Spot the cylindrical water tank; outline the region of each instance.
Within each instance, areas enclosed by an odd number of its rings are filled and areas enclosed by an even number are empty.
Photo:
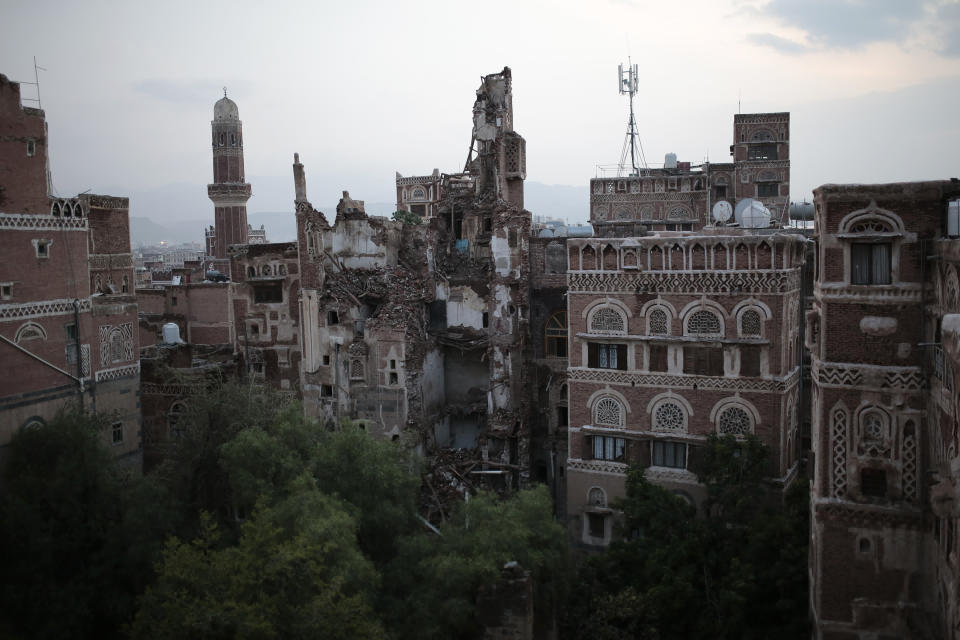
[[[163,343],[168,344],[178,344],[183,342],[180,336],[178,324],[170,322],[171,323],[165,323],[162,328]]]

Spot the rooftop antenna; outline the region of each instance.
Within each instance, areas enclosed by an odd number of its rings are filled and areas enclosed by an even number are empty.
[[[638,88],[638,65],[633,64],[629,56],[626,71],[621,63],[619,67],[619,94],[629,96],[629,117],[628,126],[619,164],[619,175],[624,175],[627,165],[627,159],[629,153],[630,176],[638,176],[640,163],[645,169],[647,166],[642,147],[640,143],[635,120],[633,105],[633,100]]]
[[[45,71],[48,69],[38,66],[35,55],[33,58],[33,63],[35,75],[35,82],[28,82],[20,81],[20,84],[24,84],[31,85],[36,87],[37,97],[35,98],[29,98],[21,96],[21,101],[28,102],[35,102],[38,109],[42,109],[42,106],[40,96],[40,88],[38,71],[41,70]]]
[[[224,98],[227,98],[227,89],[224,85],[223,89],[224,93]]]

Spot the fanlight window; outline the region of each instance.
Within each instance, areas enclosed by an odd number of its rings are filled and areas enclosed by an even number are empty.
[[[863,429],[864,439],[867,441],[881,441],[883,438],[883,422],[880,416],[875,413],[869,413],[864,416],[863,425]]]
[[[741,334],[745,336],[761,336],[761,323],[760,314],[756,311],[751,309],[751,310],[744,311],[741,317]]]
[[[653,430],[665,432],[681,432],[685,431],[685,412],[678,404],[671,402],[665,402],[656,407],[653,416]]]
[[[718,431],[720,434],[739,435],[745,435],[751,433],[751,420],[749,415],[744,409],[734,406],[723,410],[718,419]]]
[[[605,492],[600,487],[595,487],[590,490],[588,496],[588,503],[590,506],[604,508],[607,506],[607,502]]]
[[[688,210],[682,207],[675,207],[670,209],[668,213],[668,220],[681,220],[688,219],[690,216]]]
[[[417,188],[412,191],[411,199],[416,200],[422,200],[426,198],[426,193],[424,189],[420,188]]]
[[[625,325],[623,316],[617,311],[611,308],[600,308],[595,311],[591,317],[590,328],[590,333],[625,333]]]
[[[710,335],[721,334],[721,327],[719,319],[713,312],[705,310],[701,310],[692,314],[689,319],[687,325],[689,334]]]
[[[668,326],[668,318],[666,312],[662,309],[653,309],[649,316],[649,333],[651,334],[664,335],[669,333]]]
[[[624,427],[624,409],[620,402],[613,398],[606,397],[598,400],[594,408],[594,422],[598,425],[620,427]]]
[[[874,219],[868,219],[856,223],[851,226],[849,230],[850,233],[890,233],[892,230],[888,224],[880,220]]]

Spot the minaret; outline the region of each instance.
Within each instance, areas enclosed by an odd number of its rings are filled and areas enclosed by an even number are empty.
[[[227,248],[234,244],[246,244],[248,240],[246,204],[251,195],[251,185],[245,182],[242,129],[242,124],[239,118],[237,105],[227,97],[224,89],[224,97],[215,104],[212,125],[213,163],[213,183],[208,185],[208,195],[215,205],[215,237],[213,243],[213,258],[227,260]]]

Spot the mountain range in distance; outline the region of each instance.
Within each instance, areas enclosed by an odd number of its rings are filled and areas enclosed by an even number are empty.
[[[163,241],[171,245],[194,242],[203,244],[205,228],[213,224],[213,204],[206,201],[206,210],[187,217],[180,213],[176,219],[171,219],[171,212],[195,211],[201,205],[193,195],[204,187],[177,184],[148,192],[131,194],[130,234],[132,246],[151,245]],[[589,186],[551,185],[527,181],[524,190],[526,209],[536,216],[562,219],[572,223],[583,223],[589,219]],[[291,200],[290,211],[248,211],[248,224],[258,229],[261,225],[265,228],[268,242],[282,242],[296,240],[296,223]],[[396,209],[396,203],[364,202],[368,215],[389,217]],[[335,216],[335,205],[318,207],[332,223]]]

